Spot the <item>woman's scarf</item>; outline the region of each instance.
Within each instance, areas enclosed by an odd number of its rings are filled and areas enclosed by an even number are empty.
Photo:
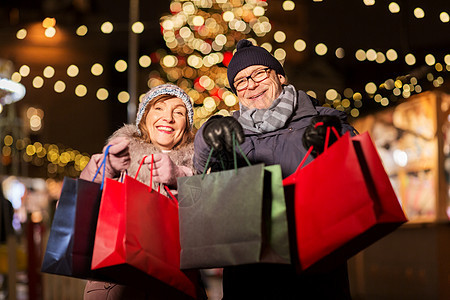
[[[279,97],[275,99],[270,107],[266,109],[251,109],[241,105],[241,113],[238,120],[244,128],[253,132],[260,133],[272,132],[285,126],[290,117],[293,115],[297,105],[297,91],[293,85],[285,85]]]

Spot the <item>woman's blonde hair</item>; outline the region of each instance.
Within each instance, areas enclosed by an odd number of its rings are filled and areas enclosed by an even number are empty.
[[[169,94],[164,94],[155,97],[147,104],[144,112],[140,122],[138,125],[139,130],[141,131],[141,135],[136,137],[146,142],[152,143],[149,132],[147,128],[146,123],[147,116],[150,110],[156,103],[174,98],[178,98],[174,96]],[[185,116],[186,121],[186,125],[181,139],[172,149],[177,149],[193,141],[194,135],[191,128],[188,117],[187,112]]]

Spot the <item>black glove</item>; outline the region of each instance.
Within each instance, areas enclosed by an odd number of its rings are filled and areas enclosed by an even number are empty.
[[[203,131],[203,137],[206,143],[217,151],[225,150],[231,153],[233,148],[233,143],[232,134],[234,131],[236,140],[239,144],[244,143],[245,137],[241,124],[233,117],[229,116],[225,117],[219,115],[211,117],[205,124]]]
[[[342,127],[340,120],[337,116],[329,115],[319,115],[312,118],[309,126],[305,130],[302,140],[304,146],[307,150],[311,146],[313,146],[313,149],[311,153],[313,157],[317,157],[324,149],[327,127],[334,127],[340,135]],[[334,133],[330,131],[329,141],[328,146],[334,143],[337,139]],[[315,126],[319,122],[323,122],[323,125]]]

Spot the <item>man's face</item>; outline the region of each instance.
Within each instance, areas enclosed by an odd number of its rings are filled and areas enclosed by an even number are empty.
[[[248,87],[239,91],[237,89],[237,95],[241,104],[248,108],[265,109],[269,108],[273,101],[278,98],[282,90],[282,86],[286,81],[285,77],[281,75],[277,75],[274,70],[271,69],[267,71],[268,78],[256,83],[251,79],[248,79]],[[235,82],[240,79],[252,75],[256,71],[266,69],[266,66],[258,65],[253,65],[241,70],[235,77]]]

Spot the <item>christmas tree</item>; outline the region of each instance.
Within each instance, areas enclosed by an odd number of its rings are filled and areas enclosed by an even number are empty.
[[[237,41],[246,38],[251,40],[256,44],[255,38],[262,37],[271,31],[271,25],[265,14],[268,4],[263,0],[195,0],[189,1],[175,0],[170,3],[170,14],[164,16],[160,19],[161,31],[167,47],[170,53],[159,51],[153,54],[152,60],[159,61],[162,72],[150,72],[149,88],[165,82],[172,82],[185,89],[194,101],[195,113],[195,127],[199,128],[208,117],[215,114],[229,115],[229,112],[239,108],[237,98],[229,89],[226,72],[226,68],[232,57]]]

